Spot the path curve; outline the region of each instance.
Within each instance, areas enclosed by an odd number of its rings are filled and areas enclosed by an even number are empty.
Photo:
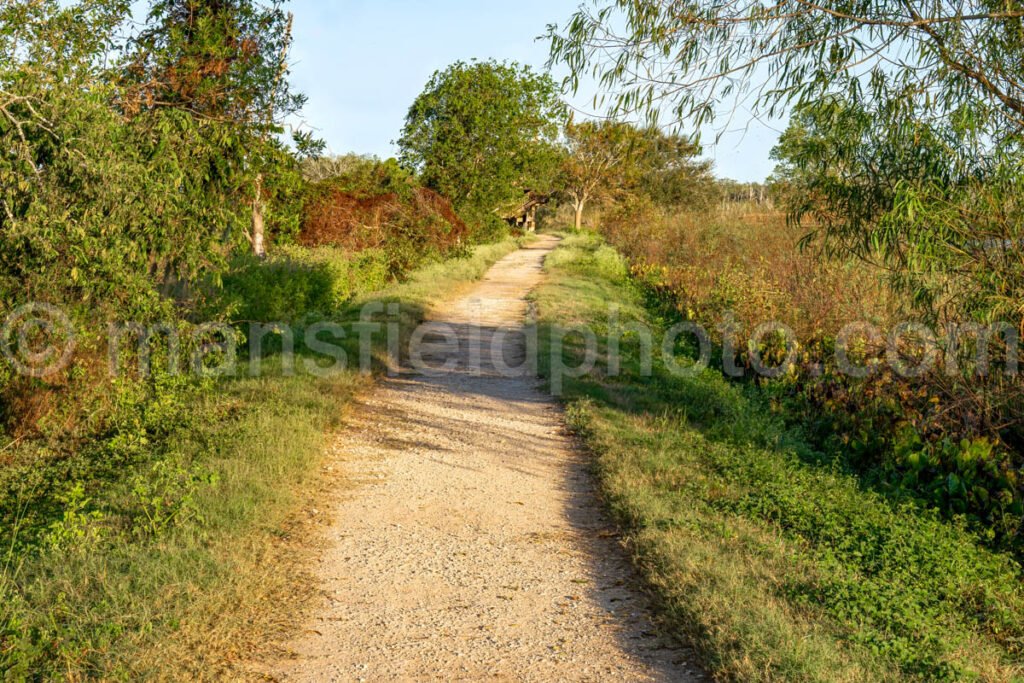
[[[333,520],[316,575],[323,585],[323,602],[302,636],[287,648],[292,655],[266,673],[283,681],[478,680],[567,681],[702,681],[689,652],[655,636],[623,552],[602,514],[586,464],[563,427],[559,406],[542,393],[531,372],[502,377],[488,361],[476,372],[466,349],[473,337],[481,338],[485,362],[494,332],[520,332],[528,310],[526,294],[541,282],[543,258],[558,244],[556,238],[544,237],[498,262],[481,282],[434,318],[459,334],[458,368],[443,374],[406,373],[382,383],[355,409],[335,448],[343,453],[341,466],[366,482],[332,501]],[[523,334],[506,336],[505,363],[514,367],[524,354]],[[448,357],[442,344],[424,356],[435,366]]]

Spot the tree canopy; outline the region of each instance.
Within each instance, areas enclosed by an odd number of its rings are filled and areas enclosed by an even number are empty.
[[[525,190],[546,191],[551,189],[558,161],[557,141],[565,110],[555,83],[548,75],[537,74],[528,67],[516,64],[487,61],[455,64],[434,74],[410,109],[399,143],[402,162],[420,174],[424,185],[451,199],[459,209],[480,220],[492,220],[495,213],[521,200]]]
[[[791,207],[794,218],[808,218],[829,253],[853,254],[884,266],[924,313],[934,318],[1010,316],[1024,327],[1021,250],[1020,190],[1024,95],[1019,75],[1024,46],[1024,5],[1015,1],[997,4],[975,0],[935,3],[911,0],[756,3],[720,1],[598,0],[594,8],[582,7],[564,28],[550,27],[552,58],[571,67],[570,84],[577,85],[583,75],[592,74],[610,91],[612,111],[642,111],[654,117],[668,113],[677,121],[699,126],[737,115],[743,109],[771,116],[796,111],[795,128],[778,151],[790,170],[803,170],[792,189],[807,189]]]
[[[576,229],[580,230],[584,209],[590,201],[624,199],[631,195],[641,194],[663,206],[704,205],[712,185],[710,163],[696,160],[701,148],[685,137],[665,132],[654,127],[642,128],[626,122],[605,120],[599,121],[570,122],[565,129],[566,150],[560,177],[564,192],[574,207]]]
[[[714,119],[719,103],[749,104],[769,115],[818,100],[825,92],[840,94],[860,105],[881,105],[898,99],[904,108],[938,120],[958,111],[961,125],[989,126],[1003,130],[1018,130],[1024,117],[1024,93],[1017,73],[1024,40],[1024,6],[1017,2],[993,3],[977,0],[933,3],[916,0],[793,2],[766,4],[752,1],[597,0],[594,9],[582,6],[563,29],[549,27],[553,58],[570,66],[572,85],[587,73],[597,76],[601,84],[616,91],[613,97],[615,108],[651,110],[665,106],[679,118],[701,124]]]
[[[9,153],[0,160],[0,286],[5,304],[39,297],[94,306],[97,301],[137,316],[155,307],[162,297],[182,298],[195,280],[216,270],[252,223],[249,201],[263,177],[261,195],[285,191],[288,177],[298,178],[297,165],[277,139],[280,117],[303,102],[287,86],[288,17],[277,3],[264,4],[254,0],[182,0],[154,2],[145,24],[132,34],[129,3],[113,0],[85,0],[68,6],[56,0],[7,2],[0,9],[0,139]],[[295,218],[273,214],[285,225]]]

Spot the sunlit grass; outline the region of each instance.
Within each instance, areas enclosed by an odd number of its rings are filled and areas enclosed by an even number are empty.
[[[653,377],[639,376],[637,347],[624,344],[623,375],[609,378],[601,368],[579,379],[564,378],[565,396],[573,425],[592,451],[604,496],[625,531],[636,563],[659,600],[664,627],[697,647],[709,669],[723,679],[752,681],[1017,680],[1023,675],[1024,597],[1019,566],[1010,557],[988,550],[964,527],[909,505],[898,506],[859,484],[856,478],[825,465],[797,429],[788,428],[751,386],[729,383],[713,367],[692,378],[673,377],[656,358]],[[666,325],[645,307],[639,292],[596,237],[582,235],[569,238],[547,261],[549,280],[535,295],[541,325],[542,359],[549,357],[552,327],[588,324],[603,338],[613,303],[621,321],[640,320],[657,329]],[[576,366],[583,351],[579,344],[565,343],[565,365]]]
[[[198,393],[168,394],[166,416],[174,421],[149,443],[132,450],[134,459],[112,473],[102,459],[104,444],[91,444],[95,455],[32,463],[29,443],[15,462],[4,471],[5,481],[16,479],[18,471],[80,482],[79,493],[56,501],[39,495],[25,501],[39,510],[32,517],[42,541],[4,556],[0,574],[0,668],[9,678],[134,679],[142,677],[219,680],[240,675],[240,665],[266,652],[267,644],[281,640],[295,625],[316,586],[304,573],[314,531],[324,516],[311,514],[323,487],[348,485],[343,473],[323,473],[325,450],[350,399],[372,381],[354,365],[325,377],[283,374],[280,355],[265,359],[260,377],[249,377],[245,365],[234,379],[225,379]],[[357,315],[362,303],[373,300],[401,303],[403,336],[435,305],[482,275],[492,263],[519,246],[510,240],[477,248],[468,257],[432,264],[382,291],[361,293],[342,316]],[[6,529],[3,541],[13,548],[18,542],[18,529]],[[14,510],[22,503],[6,499],[5,506]]]

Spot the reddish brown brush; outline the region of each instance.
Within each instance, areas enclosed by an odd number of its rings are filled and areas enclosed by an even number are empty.
[[[370,196],[360,196],[334,187],[307,206],[299,242],[306,246],[334,246],[355,251],[371,248],[386,248],[394,241],[412,241],[425,248],[446,252],[462,244],[468,233],[468,227],[456,213],[449,201],[431,190],[419,188],[413,191],[410,200],[393,193]]]
[[[604,226],[609,239],[627,254],[635,265],[663,268],[660,278],[692,318],[715,321],[729,311],[747,328],[769,321],[785,322],[805,345],[833,335],[847,323],[861,321],[886,324],[896,318],[900,303],[885,289],[881,273],[860,263],[839,263],[825,259],[812,247],[802,252],[797,244],[808,229],[788,224],[782,212],[754,212],[743,206],[708,212],[667,214],[654,210],[643,216],[611,216]]]

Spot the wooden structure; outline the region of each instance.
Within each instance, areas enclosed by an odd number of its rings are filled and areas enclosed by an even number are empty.
[[[514,209],[503,217],[508,224],[527,232],[534,232],[536,228],[536,215],[539,208],[550,201],[550,196],[527,189],[524,193],[523,201]]]

